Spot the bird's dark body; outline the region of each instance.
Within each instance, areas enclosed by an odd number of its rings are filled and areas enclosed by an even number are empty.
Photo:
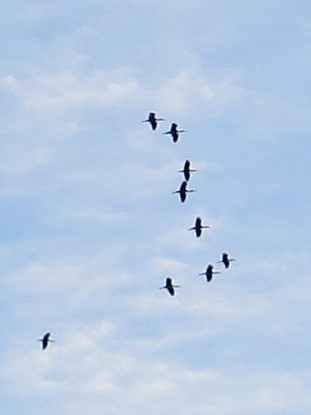
[[[152,112],[150,113],[149,114],[148,120],[151,125],[152,129],[152,130],[156,130],[157,126],[157,122],[155,113]]]
[[[174,296],[175,292],[172,282],[172,279],[171,278],[167,278],[166,281],[166,288],[171,296]]]
[[[44,351],[47,347],[50,340],[51,333],[50,335],[50,333],[46,333],[43,337],[41,341],[42,341],[42,348]]]
[[[222,261],[224,264],[225,268],[229,268],[230,263],[229,258],[227,253],[223,253],[222,256]]]
[[[213,266],[211,265],[209,265],[206,270],[206,278],[207,282],[210,282],[212,280],[213,274]]]
[[[187,160],[185,162],[183,171],[184,175],[186,181],[189,181],[190,179],[190,162],[191,161]]]
[[[186,199],[187,187],[187,182],[186,181],[182,182],[182,183],[180,187],[180,190],[179,190],[181,202],[184,203]]]
[[[194,229],[196,234],[196,237],[200,237],[202,233],[202,222],[200,217],[197,217],[196,220]]]
[[[170,133],[172,135],[173,141],[174,143],[178,141],[179,135],[177,129],[178,125],[176,123],[172,123]]]

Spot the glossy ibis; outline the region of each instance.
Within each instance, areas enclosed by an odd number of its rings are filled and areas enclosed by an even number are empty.
[[[192,172],[196,172],[196,170],[195,169],[191,169],[190,166],[190,161],[188,160],[186,160],[184,164],[183,170],[179,170],[180,173],[183,173],[186,181],[189,181],[190,177],[190,173]]]
[[[177,142],[179,137],[179,133],[187,132],[184,130],[178,130],[178,125],[177,123],[173,123],[171,125],[171,129],[169,131],[162,133],[164,134],[168,134],[172,135],[173,141],[175,143]]]
[[[202,221],[200,217],[197,217],[194,226],[188,229],[189,230],[195,230],[196,236],[196,237],[200,237],[202,233],[202,229],[206,228],[210,228],[210,226],[206,225],[202,225]]]
[[[185,181],[184,180],[180,186],[179,190],[174,191],[173,194],[179,193],[180,194],[180,198],[182,203],[186,200],[186,194],[191,192],[195,192],[197,190],[193,190],[187,189],[187,182]]]
[[[161,286],[160,289],[167,289],[170,295],[173,296],[174,296],[175,292],[174,288],[177,288],[181,286],[173,284],[172,278],[168,277],[166,280],[165,284],[162,288]]]
[[[39,339],[37,340],[42,342],[42,348],[44,351],[47,347],[49,342],[53,342],[55,340],[50,339],[51,333],[49,333],[49,332],[45,334],[42,339]]]
[[[229,258],[229,255],[227,253],[223,253],[222,256],[222,260],[217,262],[219,263],[223,263],[225,267],[225,268],[229,268],[230,264],[230,262],[235,261],[235,259],[233,258]]]
[[[205,275],[206,277],[207,282],[210,282],[214,274],[220,274],[220,272],[218,271],[214,271],[214,269],[213,265],[209,264],[205,272],[203,273],[198,274],[201,275]]]
[[[148,117],[149,118],[141,122],[149,122],[152,128],[152,130],[156,130],[158,121],[164,121],[164,119],[162,118],[157,118],[155,113],[154,112],[150,112]]]

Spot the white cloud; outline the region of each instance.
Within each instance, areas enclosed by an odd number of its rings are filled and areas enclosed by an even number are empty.
[[[47,414],[135,414],[188,413],[221,415],[286,413],[307,415],[310,411],[309,384],[311,375],[303,369],[308,358],[309,338],[308,214],[307,167],[309,118],[307,86],[297,90],[297,77],[306,86],[309,74],[282,66],[274,29],[284,34],[281,46],[288,45],[283,17],[288,5],[279,9],[278,22],[274,22],[278,3],[262,8],[259,1],[250,6],[200,1],[131,3],[127,8],[122,1],[111,4],[95,1],[91,2],[31,4],[20,9],[19,17],[7,20],[12,28],[6,38],[0,85],[2,93],[1,132],[1,237],[3,325],[2,359],[5,412],[15,415],[22,405],[24,414]],[[183,206],[172,193],[183,179],[178,171],[187,157],[197,170],[190,182],[197,191]],[[226,249],[238,260],[208,283],[199,274]],[[188,131],[176,145],[163,133],[173,119]],[[141,122],[151,109],[167,119],[156,132]],[[188,230],[197,215],[212,227],[198,240]],[[174,298],[159,288],[168,274],[181,286]],[[36,338],[49,329],[56,341],[42,352]],[[296,32],[290,30],[292,43],[303,45]],[[301,57],[294,62],[307,62]]]
[[[97,70],[88,77],[84,78],[71,71],[67,71],[49,75],[41,75],[31,86],[31,90],[28,86],[27,91],[24,97],[24,105],[26,110],[35,111],[52,111],[67,110],[73,107],[83,105],[103,107],[130,100],[133,96],[138,87],[137,82],[131,79],[125,79],[122,75],[120,79],[118,72],[114,73],[108,73],[104,71]]]
[[[0,78],[0,86],[1,88],[10,92],[16,95],[20,94],[22,89],[22,85],[18,82],[15,76],[11,75],[7,75]]]
[[[246,93],[239,85],[236,85],[233,79],[210,79],[197,70],[182,72],[169,79],[159,90],[159,106],[180,116],[185,115],[190,110],[195,111],[198,105],[205,105],[205,119],[219,118],[229,106],[236,105],[242,101]]]

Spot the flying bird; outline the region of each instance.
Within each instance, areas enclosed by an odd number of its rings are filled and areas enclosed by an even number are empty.
[[[188,160],[186,160],[184,164],[183,170],[179,170],[180,173],[183,173],[186,181],[189,181],[190,177],[190,173],[192,172],[196,172],[196,170],[195,169],[191,169],[190,166],[190,161]]]
[[[170,295],[173,296],[174,296],[175,292],[174,288],[177,288],[181,286],[173,284],[172,278],[168,277],[166,280],[165,284],[162,288],[161,286],[160,289],[167,289]]]
[[[164,121],[164,119],[162,118],[157,118],[155,113],[154,112],[150,112],[148,117],[149,118],[141,122],[144,122],[142,123],[149,122],[152,128],[152,130],[156,130],[158,122],[159,121]]]
[[[202,225],[202,221],[200,217],[197,217],[194,226],[188,229],[189,230],[195,230],[196,236],[196,237],[200,237],[202,233],[202,229],[206,228],[210,228],[210,226],[206,225]]]
[[[207,282],[210,282],[214,274],[218,274],[222,273],[218,271],[214,271],[214,269],[213,265],[209,264],[205,272],[203,273],[198,274],[201,275],[205,275],[206,277]]]
[[[230,262],[235,261],[235,259],[233,258],[229,258],[229,255],[227,253],[223,253],[222,256],[222,260],[217,262],[219,263],[223,263],[225,267],[225,268],[229,268],[230,264]]]
[[[195,192],[197,190],[193,190],[187,189],[187,182],[185,181],[184,180],[180,186],[179,190],[174,191],[173,194],[177,194],[178,193],[180,194],[180,198],[182,203],[186,200],[186,194],[191,192]]]
[[[50,339],[51,333],[49,333],[49,332],[45,334],[42,339],[39,339],[37,340],[42,342],[42,350],[45,350],[47,347],[49,342],[53,342],[55,340]]]
[[[173,123],[171,125],[171,129],[169,131],[162,133],[164,134],[168,134],[172,135],[173,141],[175,143],[177,142],[179,137],[179,133],[187,132],[184,130],[178,130],[178,125],[177,123]]]

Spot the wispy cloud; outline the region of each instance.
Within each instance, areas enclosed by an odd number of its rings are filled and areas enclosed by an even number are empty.
[[[26,415],[75,413],[155,415],[161,413],[233,415],[310,414],[308,355],[310,347],[308,254],[310,243],[308,203],[309,152],[308,55],[306,47],[309,27],[304,17],[307,4],[291,5],[279,1],[235,2],[182,1],[106,2],[75,1],[20,5],[18,1],[4,5],[2,43],[0,160],[1,292],[3,340],[0,345],[3,386],[1,398],[5,412],[15,415],[23,411]],[[188,185],[197,190],[182,205],[174,192],[184,178],[179,172],[187,158],[196,170]],[[187,131],[176,144],[163,134],[174,120]],[[166,119],[155,132],[142,122],[151,110]],[[210,226],[199,239],[188,230],[198,215]],[[169,274],[181,286],[173,297],[160,288]],[[208,284],[204,276],[198,276],[212,262],[221,272]],[[43,352],[37,339],[50,330],[55,341]],[[217,263],[225,250],[237,259],[228,269]]]

